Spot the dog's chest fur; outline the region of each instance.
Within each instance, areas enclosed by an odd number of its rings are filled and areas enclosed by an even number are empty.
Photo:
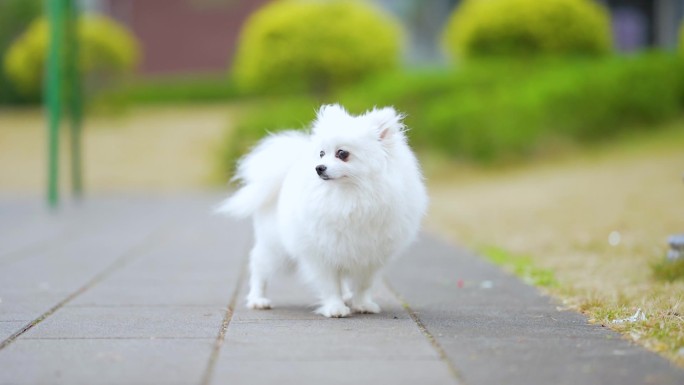
[[[351,269],[371,265],[382,265],[394,254],[398,244],[398,239],[404,231],[401,227],[402,221],[398,216],[396,208],[397,197],[389,191],[387,187],[379,183],[367,189],[327,182],[319,185],[308,192],[313,196],[300,196],[293,205],[287,215],[292,217],[287,229],[280,229],[289,233],[299,242],[291,242],[286,246],[291,254],[297,258],[314,258],[322,262],[346,269]]]

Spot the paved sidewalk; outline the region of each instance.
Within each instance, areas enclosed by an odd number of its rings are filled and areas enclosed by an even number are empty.
[[[588,324],[582,315],[557,309],[555,304],[535,290],[476,257],[426,235],[399,261],[389,268],[377,291],[383,311],[380,315],[358,315],[345,319],[325,319],[313,314],[312,297],[294,278],[282,278],[269,289],[276,308],[270,311],[251,311],[243,307],[245,259],[252,240],[250,225],[210,215],[211,208],[221,197],[201,194],[191,196],[98,198],[64,208],[51,216],[33,199],[0,197],[0,384],[411,384],[684,384],[684,373],[665,360],[630,343],[602,327]]]

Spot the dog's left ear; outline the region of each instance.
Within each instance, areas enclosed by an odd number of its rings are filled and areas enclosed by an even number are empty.
[[[386,107],[379,109],[375,109],[367,113],[368,118],[371,119],[373,126],[376,131],[379,140],[383,141],[390,138],[395,134],[402,131],[404,127],[402,120],[403,120],[404,116],[396,111],[393,107]]]

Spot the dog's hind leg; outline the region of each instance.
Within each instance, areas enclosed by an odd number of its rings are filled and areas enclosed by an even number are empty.
[[[261,245],[258,242],[253,248],[250,254],[249,273],[250,271],[249,292],[246,299],[246,304],[248,308],[257,309],[271,309],[271,301],[266,296],[267,281],[273,274],[273,268],[269,251]]]

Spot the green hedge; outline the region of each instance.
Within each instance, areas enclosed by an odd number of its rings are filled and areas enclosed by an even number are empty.
[[[593,0],[465,0],[453,13],[444,31],[444,43],[446,50],[455,58],[465,58],[491,56],[570,55],[585,55],[594,56],[609,52],[611,48],[610,20],[607,12]]]
[[[226,164],[229,168],[233,161],[268,131],[290,126],[302,127],[313,119],[315,109],[320,103],[339,101],[353,112],[358,113],[374,106],[392,105],[408,115],[406,120],[412,145],[420,150],[437,152],[453,158],[484,162],[489,162],[520,158],[548,152],[550,144],[569,141],[579,143],[611,138],[623,131],[649,127],[653,123],[665,121],[680,115],[684,104],[684,65],[676,55],[646,54],[636,57],[620,57],[597,60],[550,60],[530,62],[502,61],[473,63],[458,70],[431,71],[388,74],[348,89],[334,96],[322,99],[304,98],[271,102],[266,106],[257,106],[244,115],[226,145]]]
[[[407,75],[415,78],[410,81],[421,86],[410,89],[397,89],[392,85],[404,81],[401,74],[378,80],[362,88],[348,91],[340,100],[361,109],[370,104],[393,104],[409,114],[408,125],[416,128],[410,132],[415,145],[430,150],[434,150],[456,157],[484,161],[523,156],[544,152],[546,145],[560,140],[587,141],[609,138],[620,131],[667,120],[681,113],[684,90],[684,68],[679,58],[669,55],[647,54],[632,58],[619,57],[600,60],[573,61],[561,60],[539,62],[535,64],[527,62],[480,62],[444,75],[442,81],[433,81],[435,87],[428,87],[421,74]]]
[[[340,1],[281,0],[270,3],[253,14],[246,23],[240,36],[232,75],[244,90],[260,92],[275,92],[326,91],[333,87],[354,82],[368,75],[394,68],[399,64],[401,31],[399,24],[381,11],[362,1]]]

